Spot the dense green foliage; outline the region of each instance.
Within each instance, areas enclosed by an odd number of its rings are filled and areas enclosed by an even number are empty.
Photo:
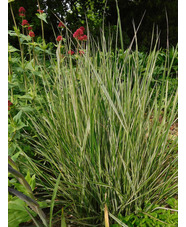
[[[124,217],[121,215],[119,215],[119,219],[129,227],[136,227],[149,226],[149,227],[153,226],[157,227],[172,226],[178,226],[178,202],[176,199],[172,198],[167,201],[167,203],[168,207],[160,207],[157,205],[153,206],[153,209],[151,213],[146,213],[142,211],[141,213],[139,210],[138,214],[132,214],[128,216]],[[113,227],[120,227],[122,226],[118,224],[114,224],[110,226]]]

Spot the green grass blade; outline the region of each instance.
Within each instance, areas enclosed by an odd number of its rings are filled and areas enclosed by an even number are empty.
[[[111,218],[112,218],[119,224],[123,227],[128,227],[128,226],[116,217],[110,213],[109,214]]]
[[[26,207],[24,207],[26,211],[29,215],[33,221],[34,223],[37,227],[41,227],[41,226],[40,222],[39,224],[37,220],[36,222],[36,220],[30,212]]]
[[[61,220],[61,227],[67,227],[65,219],[64,212],[63,208],[62,207]]]
[[[58,178],[57,178],[55,186],[52,197],[50,209],[50,216],[49,227],[52,227],[52,219],[53,211],[55,200],[57,194],[58,188],[60,182],[61,174],[59,174]]]

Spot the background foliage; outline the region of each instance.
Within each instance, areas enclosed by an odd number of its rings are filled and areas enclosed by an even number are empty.
[[[126,50],[134,34],[132,22],[134,20],[135,24],[137,25],[141,19],[144,12],[146,11],[142,24],[143,29],[138,32],[138,44],[141,50],[146,51],[148,50],[150,45],[153,25],[161,33],[160,38],[161,42],[159,43],[160,47],[167,48],[167,27],[165,10],[167,9],[169,29],[169,43],[174,46],[177,44],[178,36],[178,0],[166,0],[162,1],[158,0],[118,0],[118,4],[120,11],[122,30],[123,30],[124,46]],[[58,17],[63,21],[65,21],[67,26],[73,31],[79,26],[86,24],[86,15],[87,17],[90,31],[94,37],[100,35],[100,27],[102,24],[104,14],[104,22],[107,30],[111,29],[112,31],[116,30],[117,20],[117,12],[115,0],[108,0],[106,5],[106,0],[90,0],[86,1],[82,0],[40,0],[40,6],[47,14],[48,22],[45,26],[46,41],[50,41],[54,40],[54,35],[51,27],[51,23],[54,27],[55,32],[57,32],[57,27]],[[40,21],[37,17],[33,17],[37,11],[37,0],[28,1],[16,0],[12,5],[14,12],[18,12],[19,7],[22,6],[27,9],[27,19],[32,22],[34,30],[37,35],[41,35]],[[9,8],[9,29],[12,29],[13,22]],[[16,20],[21,22],[17,13]],[[16,45],[16,40],[14,40],[14,45]]]

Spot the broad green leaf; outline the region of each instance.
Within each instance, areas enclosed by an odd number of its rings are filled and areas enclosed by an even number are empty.
[[[25,43],[25,45],[37,46],[40,45],[36,42],[27,42],[29,43]],[[30,39],[29,41],[31,41]]]
[[[10,52],[12,52],[21,51],[19,50],[14,47],[10,45],[8,45],[8,51]]]
[[[27,63],[25,67],[27,69],[32,70],[30,71],[35,71],[34,66],[33,68],[34,60],[33,58],[32,60]]]
[[[19,95],[19,99],[23,99],[32,100],[33,98],[31,95],[27,94],[26,95],[20,96]]]
[[[17,123],[15,128],[13,129],[18,130],[19,130],[26,126],[22,121],[18,121],[18,123]]]
[[[14,162],[16,162],[17,159],[21,153],[20,151],[18,152],[11,157]]]
[[[24,208],[25,204],[25,202],[18,198],[14,199],[16,200],[10,201],[8,203],[8,226],[11,227],[19,227],[19,224],[30,221],[31,219],[27,212],[26,212]],[[28,208],[30,213],[34,216],[38,215],[37,214]]]
[[[13,82],[15,83],[8,82],[8,88],[10,89],[15,87],[19,87],[19,83],[17,82]]]
[[[32,175],[32,177],[30,176],[30,172],[28,169],[27,173],[27,177],[26,175],[25,179],[28,183],[30,186],[32,190],[32,192],[35,188],[35,175]]]
[[[43,14],[37,13],[36,12],[37,17],[42,20],[46,23],[48,23],[46,19],[47,16],[46,13],[41,13]]]
[[[38,201],[38,203],[41,209],[42,208],[50,207],[50,205],[45,201],[40,201],[42,202]]]
[[[28,34],[28,36],[21,34],[19,35],[20,39],[20,41],[22,44],[25,40],[26,41],[28,42],[32,40],[32,39]]]
[[[13,155],[16,149],[16,147],[17,147],[15,143],[11,142],[10,141],[8,148],[8,155],[11,156]]]
[[[13,126],[12,125],[8,125],[8,131],[9,135],[12,134],[15,130]]]
[[[23,107],[19,107],[19,111],[20,110],[24,112],[31,112],[35,110],[31,107],[29,106],[21,106]]]
[[[22,112],[22,110],[20,110],[13,118],[14,121],[17,122],[21,120]]]
[[[8,33],[10,36],[17,36],[16,32],[12,30],[9,30]]]
[[[12,194],[13,194],[25,202],[26,202],[28,206],[38,214],[42,221],[45,226],[46,227],[48,227],[48,225],[45,214],[43,212],[40,208],[38,203],[33,199],[16,190],[12,188],[8,187],[8,191]]]

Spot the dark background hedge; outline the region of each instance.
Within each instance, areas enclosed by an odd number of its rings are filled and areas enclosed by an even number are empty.
[[[167,47],[167,26],[165,10],[166,12],[167,10],[169,26],[169,44],[175,46],[178,41],[178,1],[176,0],[118,0],[118,3],[120,11],[121,22],[123,30],[124,44],[124,49],[128,46],[134,34],[132,22],[134,20],[136,28],[145,10],[146,12],[142,24],[138,33],[138,43],[140,50],[144,51],[148,50],[150,45],[153,27],[160,32],[160,47],[165,48]],[[48,24],[45,24],[45,37],[47,41],[54,41],[54,34],[50,24],[52,24],[57,35],[58,35],[57,25],[58,21],[56,17],[53,13],[60,17],[62,21],[66,21],[67,25],[73,33],[78,27],[86,24],[85,18],[87,15],[90,30],[94,37],[99,36],[103,20],[103,12],[104,14],[104,21],[106,34],[108,35],[110,30],[115,33],[117,22],[117,12],[115,0],[108,0],[106,8],[105,7],[105,0],[62,0],[64,1],[56,0],[40,0],[40,6],[47,14],[47,18]],[[36,36],[41,36],[41,28],[39,19],[34,15],[37,11],[37,0],[29,0],[25,1],[21,0],[14,0],[16,1],[11,3],[18,24],[21,24],[21,19],[18,13],[19,7],[23,6],[26,10],[26,18],[33,26]],[[9,24],[8,22],[9,29],[13,29],[13,21],[9,6]],[[8,40],[16,45],[17,40],[12,37]]]

